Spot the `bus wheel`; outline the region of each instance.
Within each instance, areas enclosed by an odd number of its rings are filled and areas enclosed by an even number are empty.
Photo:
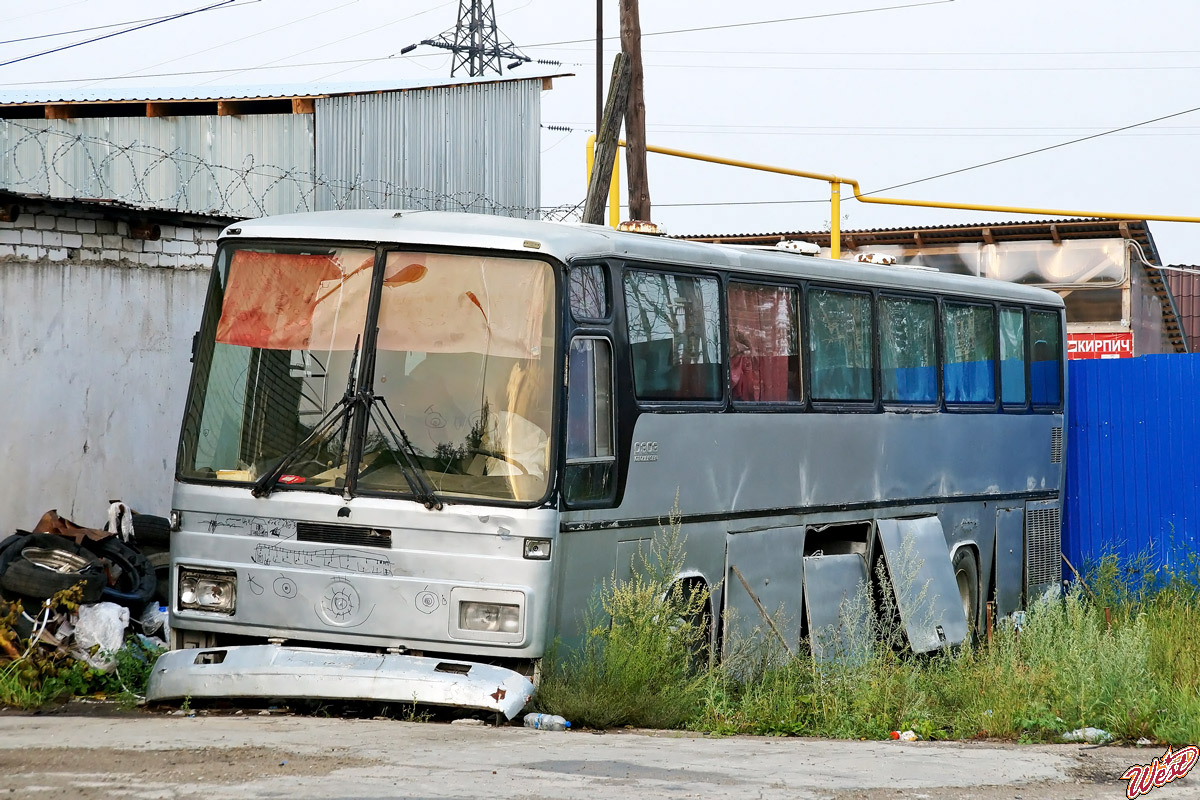
[[[689,607],[686,613],[680,615],[678,628],[688,628],[695,637],[689,646],[691,666],[698,671],[708,667],[713,645],[713,621],[709,591],[704,581],[696,578],[682,580],[678,585],[683,602]],[[703,593],[704,598],[702,607],[696,609],[697,599]]]
[[[977,633],[977,626],[979,606],[979,568],[973,552],[969,547],[961,547],[956,551],[952,563],[959,594],[967,623],[968,639],[973,642]]]

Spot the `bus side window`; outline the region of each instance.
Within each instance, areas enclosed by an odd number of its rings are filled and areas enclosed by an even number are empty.
[[[572,340],[568,356],[568,402],[566,432],[566,461],[564,495],[569,504],[592,503],[610,498],[614,484],[616,462],[613,426],[612,344],[606,339],[597,337],[577,337]]]
[[[943,374],[945,399],[948,404],[995,404],[995,321],[993,308],[989,306],[947,303],[944,307],[944,337]]]
[[[871,401],[874,397],[872,358],[872,322],[871,297],[866,294],[814,289],[808,294],[808,309],[812,378],[812,396],[814,401]]]
[[[1026,406],[1026,345],[1024,313],[1020,308],[1002,308],[1000,312],[1000,331],[1001,387],[1002,403],[1006,406]]]
[[[1058,314],[1052,312],[1032,311],[1030,315],[1030,337],[1032,342],[1030,371],[1032,400],[1035,407],[1058,407],[1062,400],[1062,363],[1062,344]]]
[[[733,400],[747,402],[797,402],[802,400],[797,301],[796,289],[731,282],[728,288],[731,387]]]
[[[879,306],[882,391],[882,398],[885,403],[936,403],[938,398],[936,343],[936,306],[933,300],[884,296],[880,298]]]
[[[624,282],[629,343],[632,356],[635,392],[638,399],[654,401],[669,400],[695,401],[720,400],[723,395],[723,362],[724,352],[720,324],[720,286],[716,279],[629,270],[625,275]]]
[[[575,319],[581,321],[598,321],[606,319],[609,315],[609,305],[608,286],[605,267],[599,264],[586,264],[572,267],[569,273],[569,299],[572,313]]]

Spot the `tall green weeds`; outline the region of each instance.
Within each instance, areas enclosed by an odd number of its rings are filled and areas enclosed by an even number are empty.
[[[708,596],[671,587],[685,559],[676,516],[663,528],[629,581],[606,581],[591,611],[588,637],[579,649],[556,652],[545,661],[535,705],[589,727],[633,726],[688,729],[714,733],[886,738],[891,730],[912,730],[927,739],[999,738],[1026,741],[1060,741],[1064,732],[1092,725],[1124,740],[1150,739],[1175,744],[1200,742],[1200,594],[1195,573],[1147,574],[1143,568],[1106,557],[1062,596],[1033,602],[1019,628],[1007,619],[973,645],[919,657],[894,646],[901,638],[893,608],[871,608],[868,640],[850,657],[815,662],[806,643],[790,658],[768,636],[758,639],[759,656],[746,652],[745,643],[725,643],[726,660],[719,664],[696,658],[708,631],[703,612]]]

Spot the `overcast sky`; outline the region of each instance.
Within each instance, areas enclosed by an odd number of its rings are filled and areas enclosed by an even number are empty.
[[[887,195],[939,201],[1199,217],[1200,118],[1200,102],[1200,6],[1192,0],[927,0],[766,0],[673,2],[644,0],[642,11],[648,139],[654,144],[856,178],[865,192],[921,180]],[[0,89],[254,84],[449,77],[449,54],[426,47],[393,59],[402,47],[453,27],[458,0],[237,0],[231,6],[0,67]],[[574,132],[543,131],[542,205],[578,202],[584,193],[584,142],[594,123],[594,41],[549,45],[595,37],[595,0],[494,0],[502,35],[534,58],[558,59],[575,77],[559,79],[543,97],[543,123],[572,127]],[[726,233],[821,229],[829,224],[826,184],[650,155],[653,216],[673,233]],[[41,0],[0,9],[0,41],[184,12],[218,0]],[[1019,220],[1019,215],[866,205],[852,201],[842,203],[845,229]],[[1166,263],[1200,263],[1200,225],[1152,221],[1150,228]],[[109,29],[0,44],[0,63],[121,29]],[[921,179],[1167,116],[1159,122],[932,180]],[[618,34],[616,0],[605,0],[606,34]],[[606,62],[618,48],[616,38],[607,42]],[[666,32],[729,25],[708,31]]]

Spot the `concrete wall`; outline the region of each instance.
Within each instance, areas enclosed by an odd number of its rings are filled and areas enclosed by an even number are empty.
[[[139,511],[164,515],[168,513],[177,439],[190,369],[191,336],[196,331],[219,226],[160,225],[159,241],[130,239],[128,224],[84,205],[63,204],[25,205],[14,223],[0,222],[0,454],[0,535],[33,525],[51,507],[82,525],[101,526],[109,499],[123,499]]]

